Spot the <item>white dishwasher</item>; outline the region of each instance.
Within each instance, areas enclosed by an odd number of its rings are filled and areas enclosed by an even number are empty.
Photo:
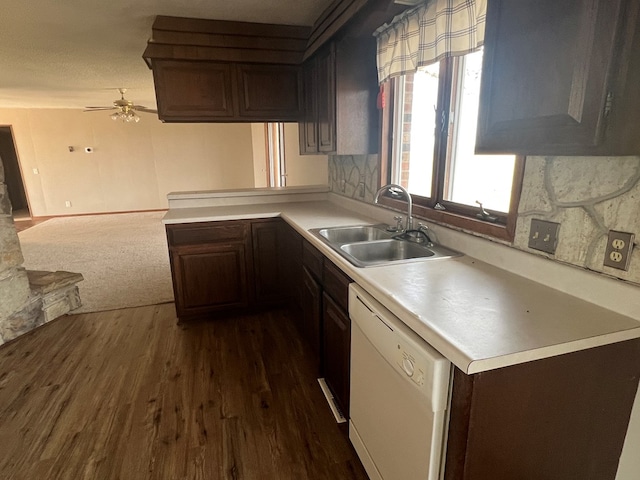
[[[436,480],[440,477],[443,452],[451,366],[450,362],[356,284],[352,283],[349,288],[349,313],[352,321],[351,344],[349,437],[371,480]]]

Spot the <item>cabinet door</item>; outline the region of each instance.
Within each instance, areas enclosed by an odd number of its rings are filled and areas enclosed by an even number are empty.
[[[349,407],[350,353],[350,320],[346,312],[342,309],[325,293],[323,297],[323,370],[325,381],[332,391],[345,416],[348,417]]]
[[[336,103],[335,80],[335,49],[333,45],[325,52],[320,54],[316,60],[317,74],[317,86],[318,136],[318,151],[324,153],[330,153],[336,151]]]
[[[173,248],[170,253],[171,265],[173,271],[174,289],[176,296],[176,309],[179,317],[198,315],[210,312],[249,306],[249,295],[247,283],[247,253],[244,243],[235,242],[233,243],[217,243],[202,245],[192,245]]]
[[[286,292],[286,296],[292,303],[294,307],[302,308],[301,294],[302,295],[302,278],[303,273],[302,268],[302,236],[284,221],[279,222],[280,235],[278,245],[279,251],[279,255],[282,265],[282,286]]]
[[[310,60],[303,65],[303,120],[298,124],[299,128],[300,154],[318,154],[318,128],[317,120],[318,116],[317,79],[317,70],[315,60]]]
[[[601,142],[605,123],[605,108],[620,16],[621,0],[492,0],[488,5],[476,151],[480,153],[499,152],[530,154],[584,154]]]
[[[302,106],[302,85],[301,70],[299,66],[283,65],[241,64],[237,66],[239,110],[240,118],[268,121],[297,121],[301,118]]]
[[[335,117],[336,133],[335,144],[336,155],[353,155],[374,154],[378,152],[380,131],[379,122],[379,112],[377,108],[377,99],[379,91],[377,80],[376,55],[376,42],[374,37],[346,37],[337,42],[335,53],[335,101],[336,108]]]
[[[324,289],[327,293],[336,303],[339,307],[346,311],[348,310],[349,284],[352,283],[352,279],[342,272],[337,266],[327,259],[325,258],[323,263],[322,280]]]
[[[306,240],[303,240],[302,251],[302,261],[305,268],[307,268],[312,275],[321,282],[323,275],[324,255],[319,250]]]
[[[252,234],[253,266],[255,293],[255,300],[257,304],[266,304],[281,301],[285,296],[282,283],[282,274],[283,260],[280,256],[281,251],[278,247],[280,227],[279,229],[280,220],[269,220],[265,221],[252,222],[251,227]]]
[[[322,287],[315,279],[305,267],[303,273],[302,306],[302,312],[301,333],[311,348],[311,354],[316,365],[318,374],[321,374],[322,368],[321,354],[322,348]]]
[[[234,116],[232,74],[230,65],[225,63],[184,61],[153,60],[153,70],[158,108],[158,117],[164,121],[200,121],[230,118]]]

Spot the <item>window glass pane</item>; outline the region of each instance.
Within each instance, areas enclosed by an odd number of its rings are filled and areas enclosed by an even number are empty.
[[[454,202],[473,206],[477,206],[476,201],[482,202],[485,208],[508,213],[511,194],[515,159],[514,155],[474,155],[480,91],[480,79],[482,64],[482,50],[458,59],[454,77],[454,86],[452,94],[451,139],[447,170],[447,183],[445,187],[445,199]]]
[[[396,92],[396,105],[400,106],[394,124],[395,131],[394,140],[394,155],[392,173],[392,182],[402,185],[411,193],[426,197],[431,196],[436,120],[435,114],[438,98],[439,76],[439,63],[421,69],[415,73],[403,76],[397,82],[398,88]]]

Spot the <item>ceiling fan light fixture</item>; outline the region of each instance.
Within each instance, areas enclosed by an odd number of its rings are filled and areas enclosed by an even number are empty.
[[[140,117],[131,109],[121,109],[111,114],[110,118],[115,121],[119,120],[126,123],[130,123],[132,122],[137,123],[140,121]]]

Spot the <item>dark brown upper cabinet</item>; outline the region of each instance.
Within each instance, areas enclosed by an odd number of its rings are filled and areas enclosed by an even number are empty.
[[[239,115],[243,118],[269,119],[281,121],[296,121],[301,117],[302,107],[302,83],[301,70],[300,66],[280,65],[242,64],[236,66],[237,78]]]
[[[321,49],[304,64],[303,84],[304,112],[303,120],[299,123],[300,149],[301,154],[323,154],[332,153],[342,155],[371,154],[378,152],[378,135],[379,115],[377,109],[377,97],[378,91],[376,66],[375,39],[371,36],[366,37],[346,37],[337,42],[333,42]]]
[[[166,122],[253,122],[300,121],[302,114],[302,60],[310,28],[303,27],[157,16],[153,26],[153,37],[148,44],[143,57],[153,71],[159,118]]]
[[[153,64],[153,71],[158,109],[158,115],[161,120],[180,120],[187,121],[191,119],[231,119],[236,116],[234,109],[234,102],[232,66],[228,63],[163,60],[156,60]]]
[[[305,63],[303,67],[303,115],[302,120],[298,123],[299,129],[300,154],[315,154],[319,153],[318,140],[318,98],[319,96],[317,83],[318,73],[318,67],[315,60],[310,60]]]
[[[511,153],[549,155],[623,155],[640,153],[640,91],[637,87],[640,77],[640,25],[637,21],[639,4],[638,0],[490,0],[488,4],[479,116],[476,149],[478,153]]]
[[[336,62],[335,45],[331,43],[330,48],[319,54],[316,63],[317,108],[317,141],[318,153],[331,153],[336,152],[337,148],[336,141],[336,131],[337,127],[336,106],[338,100],[336,96]]]
[[[319,154],[334,153],[336,149],[336,107],[335,44],[330,44],[327,48],[323,49],[311,60],[305,64],[303,77],[304,81],[303,93],[304,103],[304,116],[303,121],[299,123],[300,154]]]

